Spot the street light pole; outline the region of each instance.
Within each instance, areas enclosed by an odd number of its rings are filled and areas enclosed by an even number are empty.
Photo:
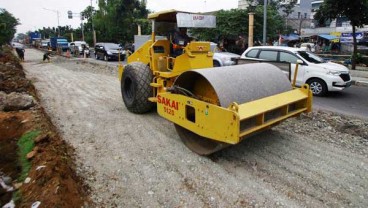
[[[60,30],[59,26],[60,28],[59,17],[59,11],[57,10],[53,10],[45,8],[42,9],[46,10],[51,11],[56,13],[57,15],[58,29],[57,27],[58,34],[58,38],[60,35]]]

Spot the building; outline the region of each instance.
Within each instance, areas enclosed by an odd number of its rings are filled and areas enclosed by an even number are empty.
[[[292,13],[287,16],[282,10],[279,11],[280,15],[285,17],[287,26],[292,28],[295,32],[303,36],[323,34],[340,33],[347,33],[352,32],[352,27],[349,20],[343,17],[329,22],[325,25],[318,25],[318,21],[314,20],[314,16],[319,7],[323,4],[324,0],[298,0],[298,1],[294,8]],[[248,8],[249,4],[248,0],[238,0],[238,9],[244,9]],[[361,28],[357,28],[357,32],[368,32],[368,25]],[[288,4],[290,0],[284,0],[284,4]],[[267,1],[273,1],[269,0]]]
[[[314,0],[298,0],[298,1],[291,14],[287,15],[282,9],[279,10],[279,14],[284,17],[285,17],[286,21],[286,25],[287,27],[291,27],[296,33],[300,33],[301,29],[302,28],[306,27],[310,27],[310,26],[312,22],[311,17],[312,17],[311,13],[312,11],[311,6],[311,2]],[[238,3],[238,8],[241,9],[246,9],[250,6],[248,0],[239,0]],[[285,1],[281,4],[289,4],[289,0],[283,0]]]
[[[239,0],[238,3],[238,8],[241,9],[247,9],[249,6],[249,2],[246,0]]]

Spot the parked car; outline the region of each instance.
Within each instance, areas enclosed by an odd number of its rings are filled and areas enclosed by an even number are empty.
[[[224,51],[218,50],[217,45],[216,43],[212,43],[212,42],[210,43],[211,51],[214,52],[213,59],[213,66],[215,67],[226,66],[235,65],[235,62],[231,59],[234,58],[240,58],[240,55],[237,54]]]
[[[113,60],[118,60],[119,58],[119,52],[120,54],[120,60],[123,61],[125,60],[125,56],[126,56],[125,52],[118,44],[112,43],[96,43],[95,48],[95,58],[98,59],[102,59],[106,61]]]
[[[89,45],[84,41],[74,41],[69,44],[69,50],[70,50],[72,54],[79,55],[84,55],[84,52],[88,58],[90,54]]]
[[[293,78],[296,64],[297,62],[301,63],[298,69],[298,72],[296,80],[296,85],[301,86],[306,83],[309,85],[314,95],[319,96],[323,96],[329,91],[340,91],[350,86],[351,84],[351,79],[348,68],[340,64],[328,62],[313,53],[304,50],[299,48],[295,48],[278,46],[260,46],[256,47],[249,47],[241,56],[242,59],[275,61],[291,63],[291,78]]]

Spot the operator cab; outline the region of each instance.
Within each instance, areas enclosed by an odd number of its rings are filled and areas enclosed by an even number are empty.
[[[189,69],[187,68],[193,69],[197,68],[210,67],[212,66],[212,54],[210,51],[210,46],[209,42],[204,42],[192,41],[189,36],[187,40],[176,40],[175,38],[179,35],[183,34],[183,29],[198,28],[216,28],[216,17],[212,15],[194,14],[173,10],[165,11],[151,14],[147,17],[152,21],[152,35],[151,39],[153,42],[151,50],[152,59],[154,63],[151,63],[151,68],[155,71],[174,71],[180,72]],[[205,62],[207,66],[198,63],[202,60],[197,58],[199,54],[204,54],[211,57],[208,59],[210,60],[209,65],[206,60]],[[162,39],[156,38],[157,36],[166,37]]]

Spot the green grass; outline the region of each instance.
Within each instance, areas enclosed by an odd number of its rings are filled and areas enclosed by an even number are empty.
[[[12,197],[13,201],[17,204],[21,201],[22,197],[20,190],[18,190],[14,192]]]
[[[26,155],[30,152],[31,152],[35,145],[34,142],[34,138],[36,138],[40,133],[40,131],[36,130],[25,133],[17,142],[18,147],[19,161],[20,164],[22,169],[20,177],[19,176],[18,181],[23,182],[27,176],[29,171],[31,167],[31,163],[30,162],[27,158]]]

